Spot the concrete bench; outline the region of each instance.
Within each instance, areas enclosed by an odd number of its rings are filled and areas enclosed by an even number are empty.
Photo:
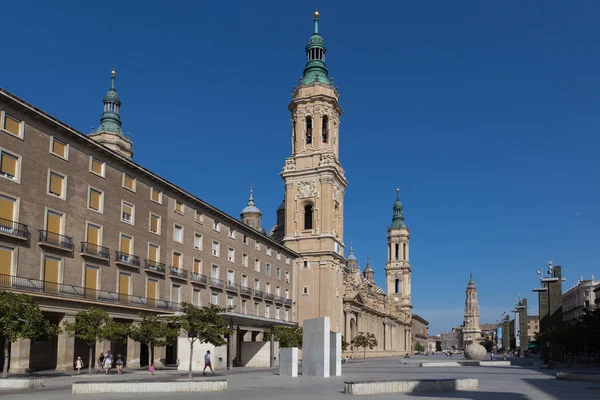
[[[464,391],[476,390],[478,387],[478,379],[441,379],[437,380],[433,380],[399,380],[377,381],[356,381],[344,382],[344,393],[352,395],[369,395],[387,393],[435,392]]]
[[[512,365],[510,361],[473,361],[469,360],[467,361],[450,361],[428,362],[422,362],[418,365],[425,368],[430,367],[465,367],[469,366],[494,367],[508,367]]]
[[[72,384],[72,394],[100,394],[137,393],[176,392],[218,392],[227,390],[227,380],[223,379],[214,380],[185,380],[155,381],[157,380],[143,381],[113,382],[80,382]]]
[[[44,386],[42,378],[15,378],[1,379],[0,377],[0,389],[12,389],[35,388],[39,388]]]
[[[559,380],[585,381],[596,382],[600,382],[600,374],[586,373],[576,373],[560,372],[556,372],[556,379]]]

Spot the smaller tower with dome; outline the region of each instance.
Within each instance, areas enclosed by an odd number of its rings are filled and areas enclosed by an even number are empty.
[[[347,259],[347,268],[352,272],[358,269],[358,260],[354,253],[352,241],[350,242],[350,246],[349,253]]]
[[[132,142],[123,132],[121,127],[122,123],[120,117],[120,111],[121,103],[120,98],[115,89],[115,85],[116,73],[114,69],[111,72],[111,87],[103,98],[104,108],[99,127],[94,132],[89,135],[90,138],[118,153],[130,159],[133,157]]]
[[[240,215],[242,222],[247,225],[261,232],[264,232],[261,225],[262,214],[258,207],[256,207],[253,197],[253,186],[251,183],[250,188],[250,196],[246,207],[242,211]]]
[[[371,267],[370,262],[370,258],[368,255],[367,259],[367,263],[363,273],[364,276],[367,281],[373,284],[375,283],[374,280],[374,271]]]

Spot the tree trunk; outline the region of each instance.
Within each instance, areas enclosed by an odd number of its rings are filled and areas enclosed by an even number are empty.
[[[93,345],[90,345],[89,348],[89,353],[88,370],[89,374],[92,374],[92,370],[95,363],[95,360],[93,360]]]
[[[149,352],[149,368],[152,364],[153,366],[153,359],[154,353],[153,349],[154,345],[153,342],[151,342],[147,343],[147,344]]]
[[[366,347],[363,347],[363,359],[366,359]]]
[[[4,362],[2,376],[3,378],[7,378],[8,376],[9,353],[9,351],[10,341],[7,336],[3,339],[5,340],[4,347]]]
[[[193,348],[194,340],[191,340],[190,343],[190,350],[189,363],[188,378],[191,379],[192,379],[192,374],[193,356]]]

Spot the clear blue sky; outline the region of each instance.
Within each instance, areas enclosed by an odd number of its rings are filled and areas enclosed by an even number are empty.
[[[400,187],[411,235],[413,309],[431,322],[433,334],[462,323],[465,285],[472,270],[478,288],[483,322],[495,322],[520,293],[530,299],[530,313],[538,313],[531,289],[538,285],[535,270],[545,267],[549,256],[564,267],[568,285],[595,272],[600,278],[598,246],[600,235],[599,187],[600,104],[599,1],[511,1],[498,3],[470,1],[319,1],[320,29],[328,47],[327,64],[342,94],[341,159],[350,183],[346,195],[346,244],[351,240],[362,267],[370,254],[377,282],[384,285],[386,229],[391,220],[396,187]],[[98,124],[111,68],[115,64],[125,131],[132,133],[136,161],[236,217],[247,201],[249,181],[254,181],[256,202],[264,213],[263,226],[268,229],[275,223],[275,211],[283,196],[283,183],[278,175],[290,150],[290,118],[286,107],[305,63],[304,47],[312,31],[313,1],[92,2],[24,0],[3,5],[3,56],[0,65],[0,85],[85,133]]]

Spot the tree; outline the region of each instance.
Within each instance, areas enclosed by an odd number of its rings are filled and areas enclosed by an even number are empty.
[[[366,348],[372,349],[379,344],[374,334],[367,332],[368,333],[361,332],[351,340],[351,344],[355,347],[363,347],[363,358],[366,358]]]
[[[153,357],[153,350],[155,346],[161,347],[176,341],[178,333],[177,329],[170,326],[155,316],[144,314],[140,314],[142,321],[138,324],[130,326],[129,335],[134,341],[148,345],[149,353],[149,362],[152,363]]]
[[[31,339],[40,337],[57,335],[60,331],[57,325],[53,324],[44,317],[39,307],[35,302],[32,296],[2,291],[0,291],[0,336],[4,338],[4,363],[2,377],[6,379],[8,375],[9,353],[9,348],[10,344],[21,339]]]
[[[303,331],[302,327],[294,327],[276,326],[274,329],[275,341],[279,341],[279,348],[286,348],[293,347],[302,348]],[[264,331],[263,341],[269,341],[271,336],[271,331]]]
[[[127,325],[113,321],[106,311],[93,307],[85,311],[78,312],[74,322],[65,322],[64,326],[67,333],[71,336],[84,341],[89,346],[89,352],[88,369],[91,374],[94,363],[93,356],[93,349],[97,342],[101,340],[106,340],[122,342],[127,339],[128,331]]]
[[[202,308],[198,308],[189,303],[181,302],[181,308],[183,315],[173,317],[172,321],[176,323],[178,327],[186,331],[190,345],[190,355],[188,377],[192,379],[193,351],[194,342],[198,341],[201,343],[209,343],[215,346],[221,346],[227,343],[224,336],[233,333],[228,327],[226,321],[219,315],[227,310],[212,304]]]
[[[344,336],[342,334],[341,341],[342,350],[345,351],[347,350],[350,344],[346,341]]]
[[[416,343],[415,346],[415,351],[420,352],[424,352],[425,348],[424,347],[421,343]]]

